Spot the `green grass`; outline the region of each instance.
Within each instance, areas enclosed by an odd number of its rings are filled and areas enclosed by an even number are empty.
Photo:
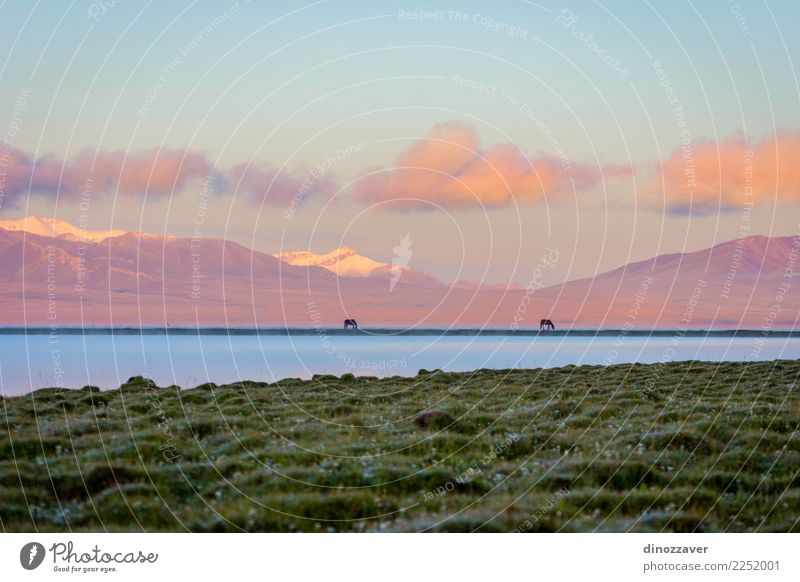
[[[0,401],[0,524],[4,531],[571,531],[800,531],[800,394],[795,384],[800,374],[800,361],[780,361],[754,364],[689,362],[663,365],[574,366],[544,370],[481,370],[464,375],[422,371],[417,377],[384,379],[320,376],[311,381],[287,380],[272,384],[252,382],[222,386],[208,384],[189,390],[157,387],[138,377],[114,391],[49,389]]]

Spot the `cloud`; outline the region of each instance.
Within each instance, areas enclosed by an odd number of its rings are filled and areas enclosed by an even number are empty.
[[[325,167],[281,171],[269,164],[239,164],[225,171],[218,170],[203,153],[185,150],[150,150],[129,154],[118,151],[93,153],[89,151],[80,153],[64,161],[50,156],[36,158],[18,149],[7,146],[0,151],[0,198],[13,204],[30,194],[75,199],[83,192],[89,192],[94,196],[147,196],[158,198],[181,192],[194,183],[198,186],[210,175],[220,186],[216,189],[221,193],[229,193],[235,190],[250,204],[300,205],[310,197],[333,194],[338,188]]]
[[[479,206],[500,207],[515,203],[528,204],[571,194],[574,188],[579,194],[609,178],[630,178],[633,173],[629,167],[568,162],[564,158],[540,154],[530,158],[512,144],[502,144],[481,150],[473,128],[465,123],[453,122],[435,126],[428,135],[412,144],[398,158],[392,168],[375,168],[363,174],[353,190],[353,200],[367,204],[390,202],[392,209],[419,209],[440,205],[450,209],[467,208]],[[735,135],[718,142],[702,138],[689,142],[676,149],[662,162],[643,162],[635,164],[638,202],[673,213],[705,214],[737,208],[748,202],[757,205],[768,202],[800,202],[800,130],[783,130],[750,145],[743,135]]]
[[[363,172],[349,193],[353,202],[364,204],[388,203],[391,209],[431,209],[435,204],[451,209],[531,204],[587,191],[609,178],[631,178],[630,167],[569,162],[566,157],[540,154],[530,157],[513,144],[505,143],[482,149],[472,126],[460,121],[435,125],[430,132],[400,154],[391,168],[376,168]],[[220,194],[236,192],[246,204],[290,205],[294,210],[313,197],[329,197],[339,189],[327,166],[284,170],[267,163],[242,163],[225,170],[217,169],[203,153],[189,150],[148,150],[127,154],[120,151],[83,152],[64,160],[49,156],[36,158],[7,144],[0,144],[0,202],[12,205],[32,194],[76,200],[85,189],[95,196],[144,196],[162,198],[202,183],[209,175],[215,179]],[[800,130],[782,130],[757,142],[749,144],[743,135],[735,135],[718,142],[701,138],[682,145],[661,162],[643,162],[635,164],[637,203],[667,212],[707,214],[737,208],[747,203],[800,202]]]
[[[668,212],[705,214],[738,207],[751,202],[755,205],[767,202],[800,202],[800,131],[780,131],[753,144],[749,144],[743,135],[736,135],[719,142],[702,139],[692,141],[675,150],[660,164],[642,165],[641,170],[644,177],[643,197],[649,203],[665,207]]]
[[[127,155],[120,151],[92,153],[84,152],[64,161],[49,157],[36,158],[18,149],[6,147],[0,155],[0,169],[6,180],[0,184],[0,193],[12,203],[29,194],[40,194],[52,196],[75,197],[84,191],[101,194],[140,195],[145,193],[160,197],[181,191],[194,179],[201,180],[214,171],[213,166],[203,154],[189,151],[171,150],[149,150]]]
[[[312,169],[302,168],[293,171],[281,170],[270,164],[243,163],[233,167],[227,174],[230,189],[243,197],[248,202],[254,204],[289,205],[294,203],[299,206],[306,202],[309,197],[329,196],[337,191],[338,187],[333,179],[321,168]]]
[[[377,168],[363,174],[351,193],[354,200],[363,203],[391,202],[391,209],[431,208],[433,204],[449,208],[492,207],[534,203],[550,197],[570,195],[574,189],[580,190],[592,187],[608,177],[629,174],[628,170],[621,167],[599,167],[588,164],[576,164],[564,159],[542,154],[530,158],[514,145],[507,142],[481,151],[473,127],[461,122],[450,122],[435,126],[427,136],[414,143],[398,157],[394,166],[389,169]]]

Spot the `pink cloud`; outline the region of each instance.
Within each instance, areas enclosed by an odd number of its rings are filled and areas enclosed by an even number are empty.
[[[429,208],[434,204],[452,208],[465,208],[478,206],[495,207],[510,205],[515,201],[520,204],[536,203],[548,197],[571,194],[573,186],[578,190],[592,187],[611,175],[629,174],[628,170],[618,167],[603,168],[586,164],[569,163],[563,159],[543,154],[528,158],[516,145],[508,143],[481,150],[473,128],[463,122],[450,122],[435,126],[427,136],[414,143],[398,157],[394,167],[387,169],[376,169],[363,175],[354,188],[352,195],[354,200],[364,203],[392,202],[392,208]]]
[[[193,180],[202,180],[214,171],[213,166],[203,153],[194,152],[165,150],[150,150],[127,156],[121,152],[103,153],[92,166],[92,155],[84,154],[73,160],[71,169],[78,171],[78,176],[93,172],[95,184],[104,190],[126,194],[138,194],[144,192],[154,195],[161,196],[181,191]]]
[[[646,168],[646,175],[644,195],[654,204],[663,203],[669,211],[707,213],[739,206],[751,202],[755,205],[765,202],[800,202],[800,132],[785,130],[749,145],[743,135],[733,136],[718,143],[708,140],[695,140],[675,150],[659,166]]]
[[[580,163],[545,154],[529,156],[513,144],[505,143],[482,149],[472,126],[460,121],[436,125],[424,138],[417,140],[399,155],[393,166],[364,172],[351,191],[352,200],[363,204],[390,203],[390,209],[430,209],[434,204],[449,208],[496,207],[540,202],[593,188],[608,178],[630,177],[629,167]],[[223,190],[241,195],[246,203],[300,206],[312,197],[330,196],[338,189],[335,179],[323,169],[281,170],[269,164],[239,164],[224,172],[217,169],[202,152],[154,149],[128,154],[121,152],[82,152],[64,161],[48,156],[37,158],[7,145],[0,149],[0,198],[13,204],[31,193],[77,199],[91,177],[91,195],[164,197],[201,183],[208,176],[220,177]],[[637,195],[645,204],[672,212],[708,213],[733,208],[749,202],[800,202],[800,130],[784,130],[750,145],[741,134],[717,142],[699,138],[676,149],[661,163],[638,163],[636,167],[639,177]]]

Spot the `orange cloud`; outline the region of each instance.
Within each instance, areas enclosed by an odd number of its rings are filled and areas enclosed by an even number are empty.
[[[601,168],[587,164],[573,164],[560,158],[544,155],[530,158],[510,142],[481,151],[473,127],[461,122],[450,122],[435,126],[427,136],[414,143],[399,156],[393,168],[387,169],[379,168],[363,175],[353,189],[353,199],[363,203],[392,202],[392,208],[429,208],[434,204],[452,208],[462,208],[479,206],[492,207],[506,206],[515,202],[520,204],[535,203],[547,197],[568,194],[574,189],[586,189],[599,183],[604,177],[629,173],[624,169],[617,167]]]
[[[770,201],[800,202],[800,131],[781,131],[754,144],[748,144],[743,135],[733,136],[718,143],[708,140],[695,140],[685,143],[654,169],[646,170],[645,194],[654,204],[663,203],[668,211],[706,213]]]

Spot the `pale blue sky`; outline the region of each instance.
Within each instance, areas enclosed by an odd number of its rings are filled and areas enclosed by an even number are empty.
[[[350,144],[367,143],[363,150],[338,162],[331,173],[343,185],[370,166],[388,166],[413,138],[424,136],[435,123],[460,120],[473,124],[485,147],[510,140],[528,153],[553,153],[554,141],[524,113],[530,110],[544,122],[571,161],[624,164],[660,159],[680,145],[680,130],[651,63],[659,59],[684,109],[692,137],[719,141],[741,131],[755,141],[779,128],[800,129],[798,74],[800,3],[791,1],[627,2],[344,2],[120,2],[115,5],[78,1],[72,3],[7,1],[0,4],[0,127],[4,133],[20,89],[30,93],[13,146],[39,156],[68,157],[88,148],[134,151],[162,146],[200,150],[222,168],[252,159],[290,168],[313,166]],[[228,237],[275,252],[283,236],[289,246],[322,251],[345,243],[386,261],[403,232],[416,239],[416,266],[454,278],[462,255],[466,256],[462,277],[479,278],[489,264],[491,281],[511,277],[518,254],[522,259],[513,278],[525,282],[527,261],[535,264],[543,244],[557,245],[575,258],[553,277],[583,275],[661,252],[698,248],[736,236],[740,218],[733,213],[703,217],[670,216],[620,205],[629,188],[612,184],[573,203],[512,208],[444,214],[363,214],[360,206],[343,202],[323,212],[313,201],[290,222],[282,218],[284,207],[249,208],[228,199],[215,201],[217,211],[206,221],[204,234]],[[123,200],[115,206],[98,198],[92,210],[95,225],[188,233],[196,204],[196,191],[173,198],[172,205]],[[796,206],[791,213],[763,207],[753,221],[764,234],[791,234],[798,231]],[[53,213],[53,198],[33,197],[28,207],[3,207],[4,217]],[[592,34],[597,46],[629,73],[623,77],[573,34]],[[57,213],[68,220],[77,217],[74,205],[61,203]],[[455,82],[454,77],[485,84],[476,92]],[[435,12],[426,22],[403,15],[414,11]],[[570,26],[564,9],[579,17]]]

